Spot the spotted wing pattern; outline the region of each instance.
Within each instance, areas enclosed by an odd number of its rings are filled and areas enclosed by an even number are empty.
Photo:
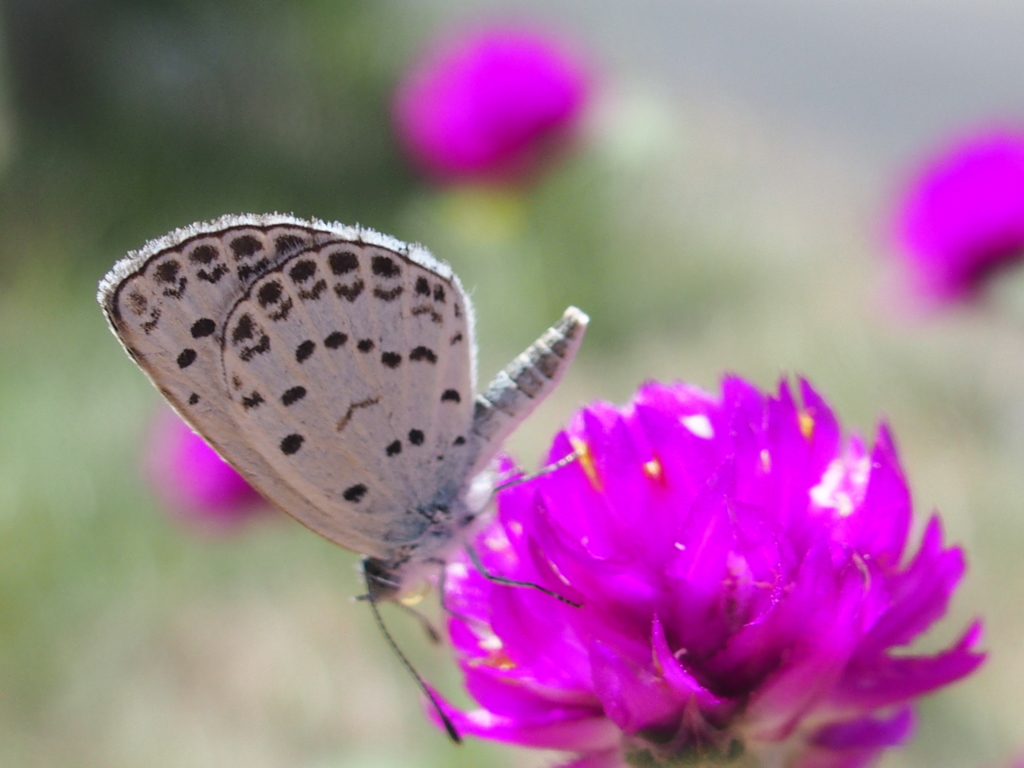
[[[389,504],[434,495],[467,467],[441,444],[468,431],[475,372],[471,306],[452,271],[422,249],[367,230],[269,215],[229,217],[175,231],[120,260],[101,283],[99,297],[111,326],[127,350],[179,413],[257,488],[300,521],[339,544],[374,557],[391,557],[395,541],[417,533],[424,523],[404,523],[406,512]],[[401,415],[423,412],[423,424]],[[385,352],[402,356],[394,367]],[[399,439],[402,452],[386,452]],[[254,391],[265,401],[254,407]],[[440,471],[428,469],[431,457]]]
[[[437,504],[450,504],[463,488],[471,462],[469,438],[472,414],[473,382],[465,296],[456,282],[386,247],[333,242],[300,251],[257,279],[228,313],[223,349],[224,374],[241,439],[261,454],[278,477],[311,503],[319,515],[305,523],[336,541],[357,536],[367,542],[360,551],[379,557],[429,536]]]

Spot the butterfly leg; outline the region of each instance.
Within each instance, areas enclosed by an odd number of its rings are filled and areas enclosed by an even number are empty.
[[[501,484],[494,488],[491,498],[495,496],[500,492],[504,490],[535,479],[542,476],[558,470],[576,461],[581,458],[583,454],[579,451],[573,451],[573,452],[531,474],[524,475]]]
[[[487,571],[475,549],[468,543],[463,547],[477,571],[486,579],[491,582],[507,586],[530,588],[537,590],[566,604],[576,608],[581,608],[582,604],[569,599],[541,585],[535,583],[511,579],[493,574]]]

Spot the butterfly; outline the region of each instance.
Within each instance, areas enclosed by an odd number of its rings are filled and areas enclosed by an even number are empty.
[[[476,374],[473,307],[455,273],[425,249],[368,229],[274,214],[228,216],[178,229],[128,254],[101,280],[98,296],[111,328],[128,353],[182,417],[271,502],[326,539],[364,555],[363,568],[371,600],[396,599],[421,576],[425,564],[440,563],[467,540],[494,493],[494,475],[487,469],[506,437],[556,387],[581,344],[589,317],[574,307],[505,368],[481,394],[474,394]]]

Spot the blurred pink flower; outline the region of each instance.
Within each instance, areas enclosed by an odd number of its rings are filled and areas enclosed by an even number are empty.
[[[747,765],[784,765],[793,768],[858,768],[910,736],[913,701],[971,673],[984,659],[975,649],[981,628],[973,624],[952,647],[930,656],[906,648],[944,614],[965,567],[961,549],[945,546],[938,517],[931,517],[915,554],[907,548],[912,515],[910,493],[887,427],[882,425],[871,450],[855,435],[844,441],[830,406],[805,382],[800,383],[802,405],[783,383],[776,394],[763,394],[739,378],[726,378],[719,397],[684,384],[647,383],[624,409],[600,402],[583,409],[555,440],[550,460],[581,450],[579,461],[498,495],[499,518],[474,540],[482,562],[492,573],[541,585],[583,605],[576,609],[535,591],[488,582],[464,555],[447,565],[445,599],[451,614],[449,629],[469,691],[481,707],[469,712],[445,709],[460,732],[500,741],[576,753],[571,768],[726,764],[743,755]]]
[[[561,41],[547,34],[506,27],[491,27],[455,36],[430,51],[406,76],[397,91],[394,102],[394,118],[401,141],[415,163],[427,174],[441,180],[474,181],[504,180],[520,177],[534,169],[553,139],[568,133],[578,120],[588,94],[588,78],[583,66]]]
[[[975,294],[987,276],[997,268],[1024,257],[1024,134],[1005,131],[995,131],[976,136],[951,147],[928,162],[912,184],[899,211],[897,238],[902,251],[906,254],[915,280],[925,296],[940,302],[968,298]]]
[[[175,413],[162,407],[153,420],[144,457],[146,475],[162,504],[170,510],[190,520],[212,528],[229,527],[269,508],[262,496]]]

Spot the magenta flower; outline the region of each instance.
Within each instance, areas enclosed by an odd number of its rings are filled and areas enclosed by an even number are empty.
[[[829,406],[803,381],[799,406],[784,383],[776,396],[764,396],[739,378],[727,378],[720,398],[687,385],[646,384],[624,409],[600,402],[581,411],[550,449],[551,460],[581,449],[584,456],[572,465],[500,493],[498,520],[475,539],[482,562],[494,574],[539,584],[583,605],[577,609],[535,591],[487,582],[462,556],[448,565],[446,591],[450,632],[469,691],[481,707],[471,712],[446,709],[460,732],[501,741],[574,753],[573,768],[613,768],[729,761],[742,755],[756,764],[805,768],[856,768],[910,735],[914,699],[968,675],[984,658],[974,650],[981,630],[975,623],[952,648],[932,656],[907,653],[905,647],[943,614],[965,567],[961,549],[944,547],[938,517],[931,518],[915,555],[906,552],[912,502],[888,429],[883,425],[870,452],[856,436],[844,442]]]
[[[164,506],[190,520],[212,528],[229,527],[269,508],[261,495],[176,414],[168,409],[161,409],[154,418],[144,458],[147,477]]]
[[[1024,257],[1024,135],[1002,131],[982,135],[962,143],[936,158],[922,171],[912,186],[900,210],[897,235],[901,248],[907,255],[916,279],[925,294],[940,301],[970,298],[994,269]]]
[[[399,86],[394,103],[394,116],[400,139],[414,162],[428,175],[444,180],[488,180],[520,176],[533,170],[553,140],[568,133],[580,116],[588,90],[588,79],[580,62],[554,37],[523,30],[493,27],[454,38],[430,52]]]

